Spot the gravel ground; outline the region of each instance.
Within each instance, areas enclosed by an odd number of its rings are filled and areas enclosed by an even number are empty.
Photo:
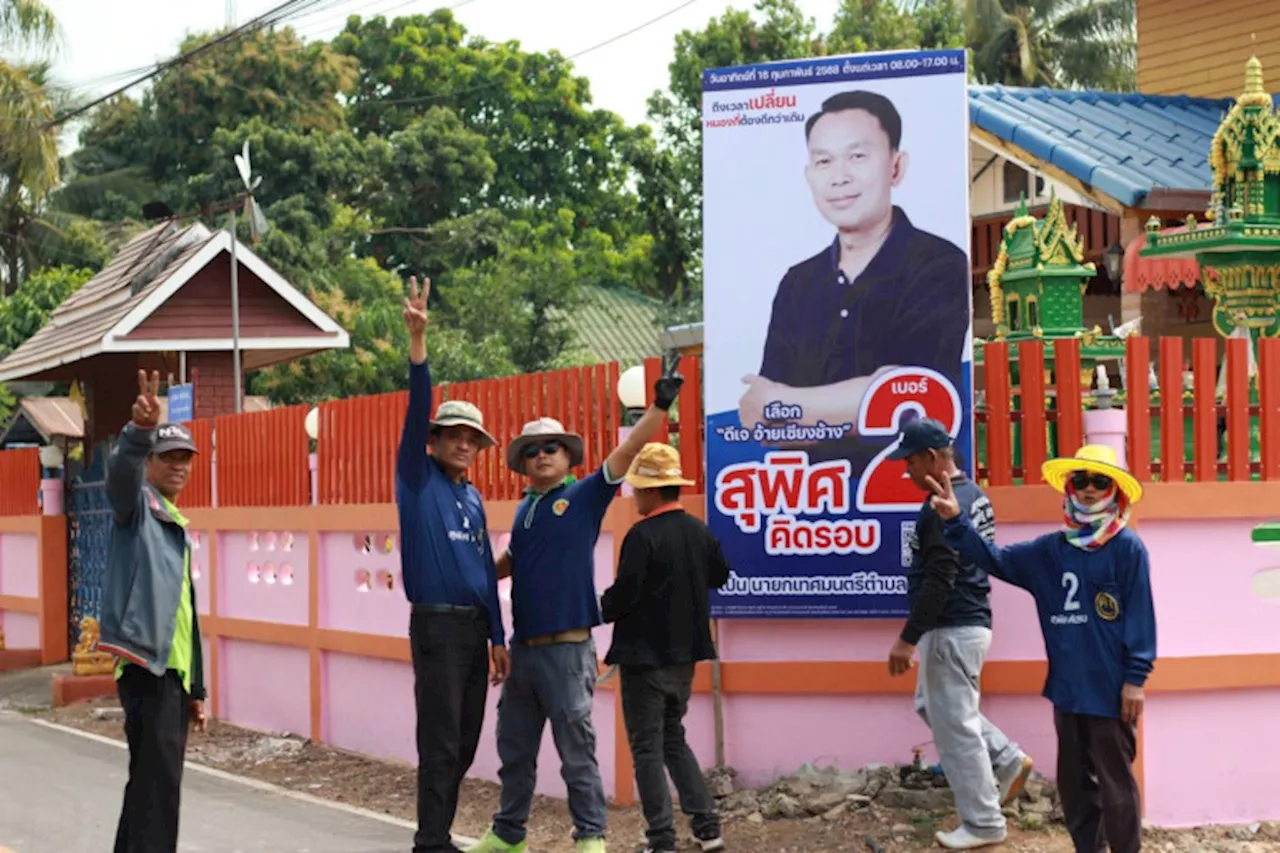
[[[413,767],[382,761],[293,737],[252,731],[214,721],[206,733],[191,733],[187,757],[211,767],[408,820],[414,819],[415,792]],[[724,832],[731,853],[808,853],[812,851],[871,851],[875,853],[915,853],[940,850],[931,840],[934,829],[954,827],[955,815],[890,809],[875,801],[866,807],[834,809],[820,817],[765,819],[759,814],[733,813],[725,819]],[[1162,853],[1280,853],[1280,822],[1263,822],[1244,826],[1203,828],[1183,831],[1147,830],[1144,848]],[[27,712],[56,723],[123,740],[121,711],[113,697],[54,710],[30,708]],[[571,824],[564,802],[538,796],[529,821],[530,848],[538,853],[572,853]],[[484,832],[498,803],[498,785],[469,779],[464,784],[454,831],[474,837]],[[1051,821],[1043,828],[1021,829],[1022,819],[1010,818],[1010,839],[992,850],[1022,853],[1071,853],[1072,847],[1060,824]],[[643,821],[637,807],[610,807],[609,832],[612,850],[631,851],[642,839]],[[697,850],[687,834],[681,849]]]
[[[187,751],[190,760],[314,795],[410,820],[414,819],[414,772],[410,766],[377,760],[292,737],[281,737],[247,730],[214,721],[206,733],[192,733]],[[873,806],[833,816],[760,821],[745,817],[726,820],[724,838],[733,853],[799,853],[803,851],[881,851],[885,853],[938,850],[930,838],[936,826],[930,814],[902,813]],[[539,796],[535,802],[529,824],[530,847],[538,853],[572,853],[571,825],[564,802]],[[122,740],[121,720],[115,700],[103,700],[37,713],[46,720]],[[486,781],[465,781],[454,831],[476,837],[484,832],[498,803],[498,786]],[[1025,832],[1015,829],[999,850],[1042,853],[1070,853],[1071,844],[1055,830]],[[629,851],[642,839],[643,819],[635,807],[610,807],[609,832],[613,849]],[[696,849],[687,836],[682,849]],[[955,818],[948,817],[939,825],[952,826]]]

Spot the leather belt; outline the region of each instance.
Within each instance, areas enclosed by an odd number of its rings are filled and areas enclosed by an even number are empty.
[[[531,647],[543,646],[560,643],[576,643],[585,641],[591,637],[590,629],[582,628],[580,629],[573,629],[552,634],[544,635],[520,641],[523,645]]]
[[[482,614],[480,608],[473,605],[431,604],[418,603],[412,605],[412,610],[419,613],[436,614],[452,614],[472,616],[478,616]]]

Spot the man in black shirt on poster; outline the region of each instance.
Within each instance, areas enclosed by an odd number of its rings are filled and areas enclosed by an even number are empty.
[[[943,538],[942,522],[928,497],[924,499],[911,540],[912,563],[908,573],[909,618],[889,655],[889,671],[894,677],[908,672],[918,647],[920,662],[915,699],[916,710],[931,729],[941,765],[954,795],[961,822],[956,831],[936,833],[938,844],[949,849],[974,849],[1000,843],[1006,836],[1006,821],[1001,809],[1019,794],[1032,768],[1032,760],[980,712],[980,676],[992,638],[989,576],[982,568],[962,560]],[[889,458],[905,459],[912,482],[928,494],[928,482],[949,479],[963,510],[983,537],[994,543],[995,518],[988,496],[957,467],[951,438],[943,424],[929,418],[909,422],[901,433],[901,443]]]
[[[747,388],[738,405],[741,425],[749,430],[764,420],[763,409],[773,401],[801,406],[803,415],[796,424],[855,424],[864,395],[878,374],[896,366],[920,366],[939,371],[959,390],[961,358],[970,326],[971,273],[966,252],[945,239],[915,228],[903,210],[893,204],[892,191],[905,178],[909,155],[901,149],[902,119],[895,105],[883,95],[861,90],[842,92],[827,99],[805,125],[808,154],[805,176],[820,214],[838,230],[833,241],[814,256],[790,268],[776,291],[759,374],[743,377]],[[855,477],[886,442],[869,443],[854,435],[805,447],[812,461],[851,459]]]
[[[637,786],[647,826],[647,853],[672,853],[676,848],[672,804],[664,767],[677,790],[682,811],[690,817],[693,833],[703,851],[723,850],[719,816],[699,764],[686,739],[683,720],[687,712],[696,662],[717,657],[710,626],[709,589],[722,587],[729,579],[729,568],[717,540],[703,522],[683,511],[679,502],[680,487],[695,484],[683,478],[678,451],[666,444],[649,442],[637,456],[625,479],[635,490],[635,503],[644,518],[629,530],[622,545],[615,583],[601,596],[603,621],[615,624],[611,647],[604,661],[619,668],[624,720],[634,763]]]

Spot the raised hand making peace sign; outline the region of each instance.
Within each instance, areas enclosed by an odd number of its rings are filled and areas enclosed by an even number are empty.
[[[425,331],[428,322],[427,301],[430,291],[430,279],[425,277],[420,290],[416,275],[409,278],[409,295],[405,298],[403,313],[405,325],[411,336],[421,336]]]
[[[925,475],[925,481],[933,493],[930,498],[931,506],[943,520],[949,520],[957,517],[960,513],[959,501],[955,495],[950,477],[943,477],[943,483],[941,484],[931,476]]]
[[[153,371],[149,381],[145,370],[138,370],[138,377],[139,394],[132,407],[132,419],[134,423],[143,428],[152,428],[158,423],[160,416],[160,405],[157,398],[160,380],[159,371]]]

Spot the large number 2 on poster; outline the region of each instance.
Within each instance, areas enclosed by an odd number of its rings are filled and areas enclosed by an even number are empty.
[[[945,425],[952,436],[958,435],[962,416],[961,398],[950,381],[936,371],[921,367],[903,367],[887,372],[876,379],[864,396],[858,416],[858,432],[864,436],[899,435],[903,416],[911,410],[921,417],[933,418]],[[918,511],[924,497],[907,476],[905,461],[885,459],[899,444],[895,441],[872,460],[859,479],[856,498],[858,510],[862,512]]]

